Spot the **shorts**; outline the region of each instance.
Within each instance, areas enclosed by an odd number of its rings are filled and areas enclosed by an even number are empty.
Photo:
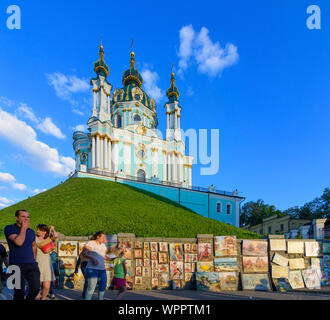
[[[122,287],[126,287],[126,279],[117,278],[113,278],[114,287],[115,291],[117,289],[121,289]]]

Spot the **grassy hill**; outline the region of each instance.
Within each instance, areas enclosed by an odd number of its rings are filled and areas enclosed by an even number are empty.
[[[58,186],[0,211],[0,239],[4,238],[3,230],[5,225],[15,223],[14,212],[18,209],[26,209],[31,215],[31,226],[34,230],[37,224],[41,223],[54,225],[56,230],[68,236],[88,236],[99,230],[104,230],[107,234],[124,233],[134,233],[138,236],[145,237],[151,236],[160,237],[194,237],[198,234],[235,235],[239,238],[259,238],[259,235],[233,227],[223,223],[203,217],[182,206],[165,198],[118,183],[86,178],[72,178]]]

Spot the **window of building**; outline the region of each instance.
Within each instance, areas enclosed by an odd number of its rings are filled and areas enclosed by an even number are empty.
[[[122,127],[122,118],[119,114],[117,117],[117,127],[120,128]]]
[[[268,233],[271,234],[271,226],[269,226],[268,229]]]
[[[141,117],[137,114],[136,114],[133,119],[133,123],[135,124],[139,124],[141,121]]]
[[[226,207],[226,212],[227,214],[231,214],[231,204],[227,204]]]
[[[280,231],[284,231],[284,224],[281,224],[280,227]]]
[[[216,211],[217,213],[221,213],[222,209],[221,206],[222,208],[221,203],[222,202],[217,202],[216,207]]]

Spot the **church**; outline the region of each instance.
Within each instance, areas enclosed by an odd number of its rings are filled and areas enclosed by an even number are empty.
[[[73,134],[76,166],[76,172],[84,172],[107,176],[115,176],[142,181],[150,181],[188,188],[192,186],[192,157],[185,155],[185,143],[181,136],[180,120],[182,108],[179,103],[179,91],[175,84],[175,76],[172,69],[170,88],[166,92],[168,100],[165,106],[167,120],[166,139],[163,138],[157,128],[158,123],[156,103],[143,89],[143,78],[135,65],[135,53],[131,50],[130,57],[130,68],[123,72],[122,88],[116,88],[112,95],[112,86],[109,79],[109,67],[105,61],[103,45],[99,50],[99,60],[94,63],[95,77],[91,79],[93,98],[93,106],[92,115],[88,122],[88,133],[78,131]]]

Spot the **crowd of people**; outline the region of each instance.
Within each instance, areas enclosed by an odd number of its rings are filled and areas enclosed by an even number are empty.
[[[53,226],[42,224],[37,225],[36,232],[30,228],[30,214],[25,210],[17,210],[15,213],[16,223],[5,227],[4,233],[9,247],[9,258],[4,247],[0,243],[0,275],[3,275],[2,264],[4,263],[6,267],[13,266],[17,266],[20,271],[20,286],[18,287],[15,282],[13,300],[45,300],[48,298],[55,299],[55,295],[54,290],[56,277],[58,274],[58,261],[55,249],[55,241],[59,237]],[[102,230],[93,235],[84,247],[78,259],[75,270],[76,275],[81,268],[85,281],[82,296],[84,300],[91,300],[98,284],[98,299],[103,301],[107,283],[107,277],[105,261],[109,261],[113,265],[114,271],[113,283],[112,287],[118,291],[117,299],[122,299],[126,292],[126,274],[127,272],[125,259],[123,258],[124,250],[117,245],[114,252],[108,253],[105,245],[106,239],[106,235]],[[0,293],[1,291],[1,282],[0,280]]]

